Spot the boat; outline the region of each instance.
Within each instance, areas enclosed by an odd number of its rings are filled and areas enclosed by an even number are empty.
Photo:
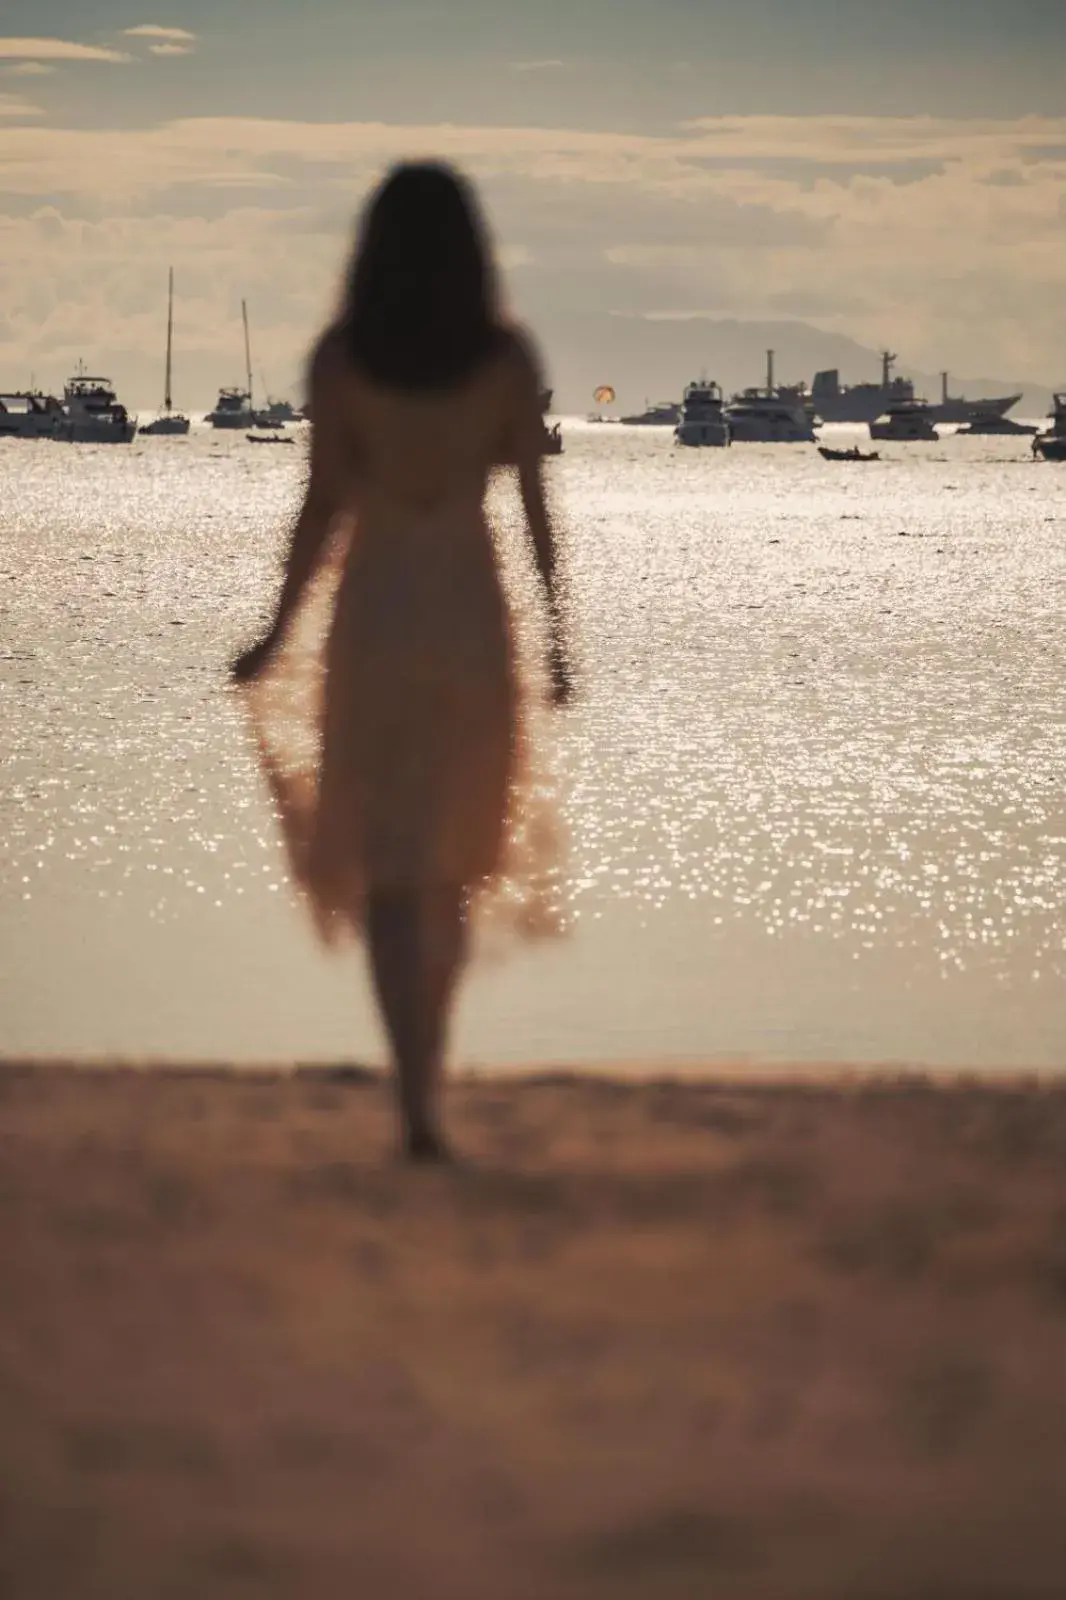
[[[559,455],[563,453],[563,442],[560,424],[555,422],[550,428],[545,424],[542,445],[542,454],[547,455]]]
[[[171,391],[173,312],[173,268],[169,268],[168,311],[165,368],[165,388],[163,408],[155,420],[141,428],[140,433],[148,435],[187,435],[190,428],[189,418],[173,410]]]
[[[730,428],[725,416],[722,391],[717,382],[701,379],[689,384],[684,391],[680,418],[675,428],[675,441],[686,446],[725,447],[731,443]]]
[[[114,386],[109,378],[87,374],[81,365],[65,386],[62,413],[52,436],[65,442],[84,443],[130,443],[137,432],[137,423],[118,400]]]
[[[1042,433],[1038,433],[1032,440],[1033,453],[1051,461],[1066,461],[1066,391],[1054,394],[1054,409],[1049,419],[1050,427]]]
[[[215,407],[204,419],[217,429],[232,430],[244,429],[256,425],[256,417],[251,408],[250,396],[247,390],[236,387],[223,387],[219,392]]]
[[[542,439],[541,450],[543,455],[548,456],[560,455],[563,451],[563,441],[560,424],[556,422],[550,427],[544,419],[551,406],[553,391],[549,388],[542,388],[539,395],[542,420]]]
[[[863,462],[875,462],[880,460],[880,453],[876,451],[868,452],[862,452],[856,446],[848,449],[836,449],[819,445],[818,450],[823,459],[834,461]]]
[[[247,432],[246,437],[247,441],[256,444],[269,444],[292,445],[296,442],[292,436],[279,433],[263,433]]]
[[[913,442],[937,442],[939,436],[931,418],[929,406],[923,401],[911,399],[893,404],[882,417],[868,423],[871,439]]]
[[[214,410],[207,415],[206,419],[214,428],[229,430],[246,429],[256,426],[258,419],[254,408],[252,374],[246,300],[242,300],[242,309],[246,362],[246,387],[225,387],[220,390]]]
[[[881,353],[882,374],[880,382],[862,382],[851,386],[840,384],[839,369],[826,369],[815,374],[810,395],[810,402],[817,416],[824,422],[872,423],[895,406],[916,400],[914,385],[911,380],[893,375],[893,368],[897,355],[884,349]],[[947,373],[941,372],[941,400],[929,408],[933,423],[965,423],[989,417],[1003,416],[1022,397],[1017,394],[982,400],[970,400],[963,396],[950,396]]]
[[[683,404],[674,402],[658,402],[650,404],[646,401],[643,413],[623,416],[619,419],[620,423],[627,426],[663,426],[676,427],[681,420]]]
[[[809,417],[787,401],[754,389],[744,391],[731,402],[725,412],[733,443],[810,443],[816,441],[814,427]]]
[[[957,430],[957,437],[984,436],[1031,436],[1040,432],[1036,424],[1023,424],[1003,415],[976,418]]]
[[[1021,393],[984,400],[970,400],[963,396],[951,396],[949,392],[948,371],[941,371],[941,401],[930,407],[931,417],[934,423],[958,423],[971,425],[975,422],[1005,420],[1005,414],[1021,399]],[[984,432],[995,431],[991,429],[980,429]],[[1001,429],[1003,433],[1011,429]]]
[[[57,436],[57,427],[63,419],[62,403],[55,397],[33,390],[0,394],[0,437],[21,438],[53,438]]]
[[[815,374],[810,395],[811,404],[817,417],[827,423],[845,422],[871,423],[894,405],[915,400],[914,386],[909,380],[893,376],[892,370],[896,354],[886,350],[881,353],[882,375],[880,383],[864,382],[850,386],[840,384],[838,369],[826,369]]]
[[[276,428],[305,420],[303,413],[296,409],[289,400],[268,397],[266,405],[255,412],[255,426],[263,428]]]
[[[786,403],[794,410],[805,415],[811,424],[817,428],[821,420],[818,416],[810,393],[804,382],[785,385],[776,385],[774,391],[775,396]]]
[[[813,422],[800,398],[800,391],[792,387],[775,385],[774,376],[774,350],[767,350],[767,373],[765,386],[746,389],[732,399],[724,411],[733,443],[800,443],[816,441]]]

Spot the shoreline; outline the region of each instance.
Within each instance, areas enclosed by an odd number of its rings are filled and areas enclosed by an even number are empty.
[[[979,1594],[1059,1600],[1066,1547],[1060,1495],[1066,1464],[1066,1081],[936,1083],[923,1073],[781,1082],[560,1073],[451,1079],[445,1122],[461,1158],[454,1168],[414,1171],[396,1162],[392,1097],[385,1074],[364,1068],[83,1067],[0,1065],[0,1589],[14,1600],[90,1600],[156,1592],[207,1600],[346,1600],[355,1592],[423,1600],[807,1600],[968,1600]]]
[[[658,1084],[770,1089],[805,1085],[814,1088],[840,1088],[913,1083],[939,1088],[989,1087],[1053,1089],[1066,1083],[1066,1056],[1060,1066],[971,1067],[902,1062],[781,1062],[738,1058],[724,1061],[669,1059],[662,1062],[611,1060],[574,1063],[534,1062],[507,1065],[465,1064],[445,1068],[445,1090],[480,1084],[527,1086],[545,1085],[568,1086],[591,1082],[636,1087]],[[101,1077],[148,1074],[164,1078],[315,1080],[354,1084],[370,1084],[388,1081],[392,1068],[378,1062],[315,1060],[234,1060],[109,1054],[96,1056],[0,1054],[0,1076],[40,1072],[96,1075]]]

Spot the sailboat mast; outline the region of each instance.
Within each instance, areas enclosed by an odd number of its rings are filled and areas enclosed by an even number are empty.
[[[249,409],[252,409],[252,367],[251,363],[248,318],[246,301],[242,299],[242,317],[243,321],[246,359],[246,377]]]
[[[172,333],[173,311],[173,268],[169,268],[167,340],[166,349],[164,412],[169,415],[172,409],[171,381],[172,365]]]

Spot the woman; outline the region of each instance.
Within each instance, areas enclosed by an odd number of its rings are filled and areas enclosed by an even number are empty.
[[[498,464],[516,464],[529,532],[549,605],[549,679],[556,704],[569,694],[553,535],[541,479],[543,432],[537,367],[525,337],[504,322],[496,306],[493,268],[473,194],[458,176],[438,164],[395,168],[368,207],[341,314],[320,340],[310,366],[311,456],[309,483],[293,536],[274,620],[264,638],[234,663],[236,679],[257,685],[251,699],[265,767],[276,791],[295,873],[327,937],[343,925],[365,931],[376,992],[394,1056],[406,1152],[415,1161],[442,1157],[438,1090],[448,1014],[466,954],[467,913],[472,897],[500,879],[519,808],[524,738],[511,631],[483,506],[490,472]],[[306,597],[326,570],[336,528],[350,532],[321,663],[317,749],[303,774],[270,743],[269,689],[281,690],[282,716],[299,721],[292,692],[291,634]]]

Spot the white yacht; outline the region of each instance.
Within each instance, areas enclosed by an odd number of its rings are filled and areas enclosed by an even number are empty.
[[[912,442],[936,442],[939,436],[932,420],[930,407],[922,400],[902,400],[890,406],[882,416],[868,424],[871,438],[877,440]]]
[[[1007,416],[986,415],[977,417],[957,430],[957,437],[1008,436],[1033,436],[1040,431],[1038,425],[1018,422]]]
[[[781,396],[758,389],[747,389],[731,401],[725,413],[734,442],[795,443],[816,443],[813,423],[802,408]]]
[[[91,375],[80,369],[65,385],[62,412],[54,437],[66,442],[85,443],[130,443],[137,432],[137,422],[118,401],[112,381],[105,377]]]
[[[682,405],[676,402],[660,402],[650,403],[646,402],[645,409],[642,413],[623,416],[618,420],[623,424],[629,426],[664,426],[675,427],[681,419]]]
[[[171,391],[173,313],[173,268],[169,270],[167,335],[165,366],[165,389],[163,409],[153,422],[142,427],[140,433],[151,435],[184,435],[189,432],[190,422],[186,416],[173,410]]]
[[[815,443],[816,439],[812,418],[802,388],[777,386],[774,380],[774,350],[767,350],[767,382],[764,388],[748,388],[733,398],[725,412],[734,442],[791,443]]]
[[[691,383],[685,389],[681,407],[681,415],[675,429],[675,442],[688,446],[725,447],[731,443],[731,431],[725,417],[722,390],[716,382],[701,379]]]
[[[249,334],[246,302],[242,299],[242,309],[246,362],[246,388],[226,387],[220,390],[214,410],[207,415],[206,420],[216,429],[245,430],[256,426],[258,418],[254,406]]]
[[[25,438],[56,438],[64,415],[60,400],[35,390],[0,394],[0,437]]]
[[[288,424],[304,421],[304,415],[287,399],[279,399],[268,396],[266,404],[256,412],[256,422],[258,427],[282,427]]]
[[[208,413],[205,420],[217,429],[238,430],[252,428],[256,423],[256,417],[251,405],[251,395],[247,390],[236,387],[220,389],[214,409]]]

